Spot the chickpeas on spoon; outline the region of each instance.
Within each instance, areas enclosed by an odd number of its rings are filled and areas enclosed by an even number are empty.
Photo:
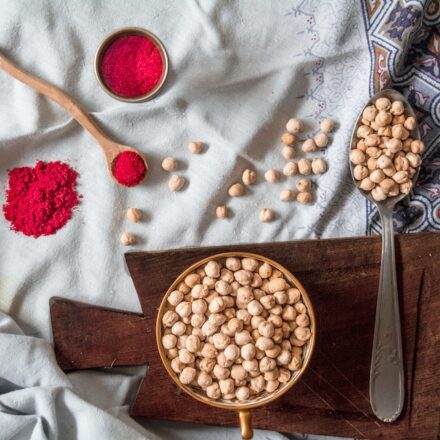
[[[0,53],[0,68],[16,79],[27,85],[31,88],[47,97],[59,105],[65,110],[87,131],[92,135],[100,146],[106,157],[108,170],[115,181],[119,184],[125,186],[133,186],[141,183],[148,171],[148,165],[146,160],[135,148],[117,143],[113,141],[106,135],[103,132],[96,122],[88,112],[82,108],[80,104],[57,87],[48,83],[25,71],[10,61],[7,57]],[[118,162],[124,162],[129,171],[125,176],[120,177],[115,169],[118,165]]]
[[[402,410],[404,401],[404,375],[398,293],[396,275],[393,222],[392,217],[394,206],[407,195],[416,182],[421,161],[420,154],[425,148],[421,141],[415,113],[403,95],[392,89],[383,90],[372,97],[360,115],[354,129],[350,150],[350,170],[356,186],[365,197],[376,205],[380,215],[382,226],[382,252],[380,277],[370,374],[370,401],[374,414],[384,422],[391,422],[397,419]]]

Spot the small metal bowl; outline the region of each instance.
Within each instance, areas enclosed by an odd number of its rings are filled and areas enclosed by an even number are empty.
[[[168,61],[168,56],[164,46],[157,36],[145,29],[136,27],[129,27],[125,28],[122,28],[113,32],[102,41],[97,50],[95,57],[95,72],[98,82],[104,91],[113,98],[124,102],[137,103],[146,101],[153,98],[160,90],[164,84],[168,73],[169,62]],[[103,55],[110,44],[120,37],[126,35],[132,35],[143,36],[152,41],[157,48],[161,56],[163,64],[163,70],[161,78],[154,88],[147,93],[136,97],[124,97],[113,92],[105,83],[101,75],[100,68]]]
[[[246,252],[228,252],[214,255],[199,261],[189,267],[176,278],[165,294],[159,308],[156,321],[156,341],[161,361],[171,378],[179,388],[196,400],[213,407],[237,411],[239,416],[242,439],[251,439],[253,435],[250,410],[270,403],[277,399],[285,393],[295,385],[306,369],[310,361],[314,347],[316,338],[316,322],[313,307],[307,292],[295,276],[283,266],[272,260],[260,255]],[[210,261],[218,261],[228,257],[236,257],[241,258],[246,257],[253,258],[261,262],[265,262],[279,270],[290,283],[300,291],[302,300],[306,306],[310,321],[311,337],[304,346],[303,362],[301,368],[292,374],[291,379],[274,392],[270,393],[266,392],[254,399],[244,403],[229,402],[220,400],[214,400],[209,398],[190,387],[181,383],[177,375],[172,369],[164,348],[161,343],[162,339],[162,318],[167,306],[167,298],[172,291],[176,290],[178,285],[183,281],[188,274],[205,265]]]

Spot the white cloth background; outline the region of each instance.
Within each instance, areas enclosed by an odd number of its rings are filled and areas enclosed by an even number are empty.
[[[142,371],[123,370],[118,373],[82,372],[65,375],[54,366],[54,357],[48,342],[51,338],[48,301],[52,295],[139,312],[138,299],[123,263],[124,248],[119,244],[119,234],[128,229],[140,238],[135,250],[365,234],[365,204],[349,180],[347,161],[348,142],[356,115],[367,97],[370,61],[359,3],[348,1],[251,1],[229,2],[199,1],[64,1],[0,0],[0,50],[25,69],[53,83],[79,100],[117,141],[139,148],[148,158],[151,171],[145,183],[130,190],[117,186],[108,176],[104,158],[95,141],[69,115],[22,84],[0,72],[0,201],[3,205],[8,168],[35,164],[36,160],[67,162],[79,172],[79,191],[84,197],[70,222],[55,235],[35,239],[11,232],[3,216],[0,220],[0,310],[5,312],[0,321],[0,439],[81,439],[156,438],[130,420],[126,412]],[[111,31],[124,26],[143,26],[158,35],[168,50],[171,68],[164,91],[154,100],[140,104],[127,104],[113,100],[100,89],[94,75],[94,54],[100,41]],[[309,134],[318,131],[317,120],[330,116],[339,123],[330,146],[324,153],[330,170],[316,180],[315,205],[283,204],[278,197],[281,188],[294,187],[294,177],[273,185],[262,184],[262,172],[271,167],[282,169],[279,138],[288,119],[293,116],[305,120]],[[145,426],[162,438],[236,438],[238,431],[145,422]],[[166,187],[168,176],[159,166],[166,155],[174,155],[182,165],[179,171],[190,182],[184,191],[172,195]],[[227,187],[240,178],[242,170],[250,165],[259,172],[259,182],[242,198],[227,200]],[[133,206],[144,210],[144,220],[134,226],[125,221],[125,210]],[[186,148],[189,141],[199,139],[208,143],[208,150],[201,156],[191,156]],[[271,207],[279,214],[276,222],[261,225],[257,216],[262,207]],[[226,222],[215,219],[215,205],[228,202],[234,215]],[[282,438],[275,433],[259,433],[257,438]],[[16,321],[27,337],[7,315]]]

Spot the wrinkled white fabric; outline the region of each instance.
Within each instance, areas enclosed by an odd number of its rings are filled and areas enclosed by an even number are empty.
[[[4,314],[0,323],[0,439],[55,439],[156,438],[129,419],[127,409],[141,373],[82,372],[65,375],[56,367],[50,343],[51,334],[47,300],[53,295],[133,311],[141,311],[137,297],[123,262],[124,249],[117,238],[126,229],[138,235],[137,250],[353,235],[365,233],[365,204],[350,182],[346,164],[348,143],[356,114],[368,96],[369,56],[359,3],[348,1],[261,1],[221,2],[207,1],[61,1],[0,1],[0,50],[25,69],[57,85],[80,101],[116,141],[139,148],[148,158],[151,171],[144,184],[128,190],[118,186],[110,179],[102,153],[94,140],[62,109],[0,71],[0,203],[4,204],[4,190],[7,185],[7,169],[19,166],[33,166],[37,160],[67,162],[79,172],[79,191],[84,197],[70,222],[55,235],[35,239],[10,231],[8,222],[0,218],[0,309],[14,318],[27,336]],[[135,105],[115,101],[101,90],[94,76],[94,54],[101,40],[112,31],[123,26],[140,26],[155,32],[166,46],[170,60],[170,72],[163,92],[150,102]],[[294,186],[295,177],[271,185],[263,183],[262,172],[272,167],[279,169],[284,165],[279,139],[287,119],[294,116],[306,121],[306,136],[318,132],[317,120],[332,116],[338,124],[329,147],[322,153],[330,165],[327,173],[315,179],[315,202],[311,207],[279,202],[280,189]],[[145,427],[163,438],[236,438],[237,430],[146,423]],[[179,173],[189,180],[184,191],[172,194],[167,189],[168,174],[160,168],[161,159],[171,154],[179,160]],[[227,200],[227,189],[248,166],[258,170],[258,183],[241,198]],[[127,223],[124,211],[132,205],[143,210],[145,220],[135,225]],[[271,207],[278,213],[276,222],[261,225],[257,215],[262,207]],[[189,141],[201,139],[209,145],[203,155],[191,155],[186,147]],[[215,205],[229,203],[233,216],[225,221],[215,220]],[[260,438],[281,438],[277,434],[263,433]]]

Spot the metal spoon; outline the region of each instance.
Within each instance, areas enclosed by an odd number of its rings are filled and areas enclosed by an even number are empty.
[[[382,225],[382,244],[381,265],[374,334],[370,375],[370,401],[373,412],[381,420],[385,422],[391,422],[397,419],[401,413],[404,401],[404,373],[398,291],[397,287],[393,224],[392,217],[394,206],[408,194],[401,194],[378,202],[374,200],[370,193],[357,188],[366,198],[376,205],[379,213]],[[414,111],[403,95],[393,89],[387,89],[379,92],[371,98],[366,106],[371,105],[380,97],[387,97],[392,101],[399,100],[403,102],[405,109],[405,115],[415,117]],[[356,130],[361,123],[362,111],[355,126],[350,148],[355,148],[357,141]],[[411,133],[412,139],[420,139],[418,125]],[[353,180],[358,188],[358,185],[353,175],[353,167],[350,162],[350,168]],[[417,179],[418,169],[413,178],[413,185]]]
[[[109,172],[115,181],[120,184],[113,174],[113,162],[120,153],[126,151],[132,151],[139,155],[145,163],[145,168],[148,173],[148,165],[146,159],[135,148],[117,143],[110,139],[97,124],[93,118],[82,106],[60,89],[48,83],[25,71],[10,61],[7,57],[0,53],[0,68],[16,79],[55,102],[68,112],[87,131],[92,135],[100,146],[105,155]]]

